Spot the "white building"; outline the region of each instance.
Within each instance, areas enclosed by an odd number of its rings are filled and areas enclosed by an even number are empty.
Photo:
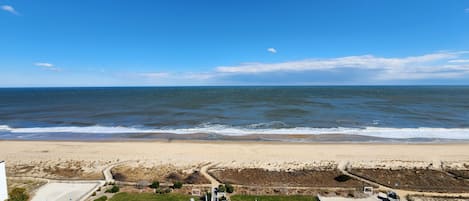
[[[4,161],[0,161],[0,201],[4,201],[8,199],[8,194],[7,185],[6,174],[5,163]]]

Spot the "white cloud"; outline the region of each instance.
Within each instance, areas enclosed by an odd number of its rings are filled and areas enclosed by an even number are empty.
[[[158,79],[179,80],[199,80],[199,81],[212,79],[213,78],[217,76],[217,73],[211,72],[183,72],[177,73],[157,72],[150,72],[148,73],[142,73],[138,74],[138,76],[150,79]]]
[[[34,65],[40,67],[45,70],[54,71],[61,71],[61,69],[54,66],[53,64],[44,62],[37,62],[35,63],[34,64]]]
[[[372,55],[352,56],[323,59],[319,58],[277,63],[246,63],[235,66],[220,66],[216,68],[216,72],[228,74],[253,74],[279,72],[321,71],[339,71],[347,69],[357,69],[375,71],[376,75],[375,79],[388,80],[411,79],[439,78],[458,77],[469,74],[469,64],[463,65],[453,61],[466,61],[460,57],[468,52],[441,52],[418,56],[402,57],[377,57]]]
[[[469,8],[466,8],[465,11],[467,13],[469,13]]]
[[[274,48],[268,48],[267,51],[275,54],[276,52],[277,54],[277,50]]]
[[[450,60],[447,62],[452,63],[469,63],[469,59],[458,59],[454,60]]]
[[[5,11],[8,12],[13,13],[11,14],[19,15],[19,13],[14,9],[15,8],[9,5],[2,5],[0,8],[0,9]]]
[[[155,79],[157,79],[169,77],[170,74],[169,73],[159,72],[153,72],[151,73],[141,73],[138,75],[146,78]]]
[[[47,68],[54,67],[54,65],[50,63],[36,62],[38,63],[34,63],[35,66],[44,67],[49,67]]]

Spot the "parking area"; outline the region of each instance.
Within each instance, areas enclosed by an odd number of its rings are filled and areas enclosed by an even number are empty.
[[[86,196],[100,184],[99,182],[91,182],[89,183],[49,183],[41,187],[35,194],[32,199],[32,201],[79,201],[83,200]]]

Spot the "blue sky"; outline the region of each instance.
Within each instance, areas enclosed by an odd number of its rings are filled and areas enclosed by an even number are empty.
[[[469,84],[469,0],[440,1],[424,0],[403,1],[390,0],[324,1],[236,0],[190,1],[168,0],[154,1],[96,0],[66,1],[59,0],[0,0],[0,87],[35,86],[151,86],[184,85],[376,85],[399,84]]]

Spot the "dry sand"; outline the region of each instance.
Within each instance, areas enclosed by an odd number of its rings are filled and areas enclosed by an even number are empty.
[[[432,165],[438,168],[440,161],[449,161],[452,166],[467,167],[469,160],[469,143],[427,144],[379,144],[365,143],[357,144],[351,143],[337,144],[325,143],[321,144],[310,143],[306,144],[254,142],[234,142],[218,141],[202,142],[180,141],[164,142],[158,141],[136,142],[73,142],[51,141],[0,141],[0,159],[6,160],[8,166],[30,164],[48,164],[59,165],[66,162],[71,163],[81,162],[85,164],[82,171],[88,171],[100,169],[109,164],[119,161],[133,161],[145,166],[150,166],[165,164],[171,164],[177,166],[191,166],[203,164],[209,162],[232,168],[255,167],[270,169],[298,169],[312,167],[320,167],[349,162],[355,167],[364,166],[371,167],[375,166],[380,167],[390,161],[399,167],[426,166]]]

